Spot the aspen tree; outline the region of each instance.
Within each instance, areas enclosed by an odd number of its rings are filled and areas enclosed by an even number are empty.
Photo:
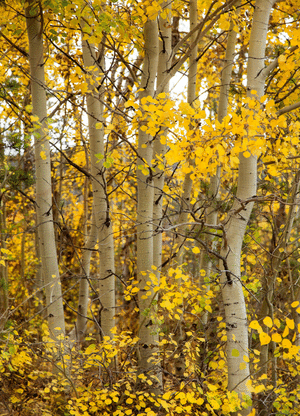
[[[111,330],[114,326],[115,304],[115,285],[114,246],[111,215],[110,210],[110,202],[108,198],[104,159],[105,152],[104,133],[104,125],[105,121],[103,116],[104,108],[103,102],[104,98],[104,87],[99,85],[105,69],[104,50],[104,46],[100,44],[97,52],[95,45],[89,43],[84,37],[84,27],[83,34],[82,47],[84,64],[87,72],[88,84],[89,86],[86,98],[87,104],[88,123],[91,159],[91,177],[93,193],[93,208],[97,230],[100,260],[99,273],[99,302],[100,302],[98,319],[100,336],[112,336]],[[94,230],[91,235],[91,240],[88,244],[94,244],[95,236]]]
[[[7,315],[9,304],[8,281],[8,271],[5,262],[4,258],[3,253],[7,249],[4,232],[6,228],[6,203],[5,196],[1,194],[0,203],[0,235],[1,233],[0,246],[1,253],[0,262],[0,330],[2,330],[6,323]],[[1,183],[1,188],[5,184]],[[0,153],[0,161],[2,155]]]
[[[221,123],[227,114],[229,91],[232,73],[233,63],[235,52],[236,41],[237,33],[234,27],[235,23],[231,21],[228,37],[224,62],[221,74],[221,81],[218,105],[217,119]],[[211,226],[217,225],[218,217],[216,199],[218,198],[220,183],[221,168],[219,166],[215,175],[211,177],[208,195],[210,204],[206,211],[206,222]],[[207,276],[210,276],[212,269],[212,263],[209,257],[205,256],[201,265],[201,267],[205,269]],[[212,240],[210,235],[207,240],[208,245]],[[235,6],[238,7],[239,3]]]
[[[47,133],[47,108],[46,89],[44,69],[43,28],[41,24],[42,20],[42,14],[41,3],[34,0],[29,0],[26,10],[26,21],[29,46],[29,55],[33,116],[36,176],[36,204],[38,236],[42,267],[42,273],[44,280],[45,287],[49,330],[51,337],[56,341],[60,335],[64,337],[65,333],[65,326],[62,293],[56,249],[52,210],[51,164],[49,143]]]
[[[147,282],[149,279],[148,274],[153,264],[153,202],[154,194],[152,165],[153,151],[153,146],[151,137],[140,126],[138,136],[137,182],[138,201],[137,208],[137,274],[139,282],[138,303],[139,301],[139,328],[138,369],[138,373],[146,373],[153,369],[157,373],[157,370],[150,361],[151,357],[155,351],[159,339],[157,327],[151,318],[151,313],[154,307],[154,296],[153,286],[149,288]],[[153,97],[157,70],[159,52],[158,37],[158,27],[157,20],[152,20],[148,19],[144,26],[144,59],[140,87],[139,100],[142,105],[144,100],[148,96]],[[157,374],[157,389],[160,390],[161,379],[161,375]]]
[[[186,238],[185,235],[185,226],[181,226],[180,224],[187,222],[190,208],[190,200],[193,183],[191,176],[191,173],[187,173],[184,178],[184,179],[180,204],[180,211],[178,221],[179,225],[178,229],[178,234],[176,240],[177,248],[176,246],[177,253],[176,258],[179,268],[183,263],[183,256],[184,252],[183,247]],[[192,50],[189,59],[188,84],[187,89],[187,101],[192,107],[196,98],[197,63],[198,46],[196,42],[198,35],[196,31],[191,37],[190,43],[195,45]],[[174,361],[176,376],[183,377],[185,369],[185,358],[182,350],[183,346],[184,336],[182,325],[182,315],[181,320],[178,322],[176,331],[177,353]],[[197,27],[198,17],[197,0],[191,0],[189,6],[189,14],[190,32]]]
[[[229,91],[232,74],[236,43],[237,34],[234,20],[231,20],[230,27],[228,34],[226,49],[222,72],[221,73],[221,79],[220,92],[218,100],[217,119],[221,123],[227,114],[228,105]],[[210,177],[208,195],[208,206],[205,211],[205,220],[212,228],[218,224],[218,209],[217,202],[221,180],[221,168],[219,165],[217,168],[216,174]],[[203,247],[202,248],[200,262],[200,269],[205,271],[205,275],[200,274],[200,286],[206,291],[210,290],[210,279],[212,278],[213,270],[213,260]],[[204,310],[201,317],[201,322],[204,328],[204,332],[206,336],[206,343],[209,339],[208,310]],[[206,247],[213,251],[218,250],[216,241],[214,241],[212,235],[207,234],[205,241]],[[238,2],[236,8],[241,4]]]
[[[295,175],[292,186],[290,196],[288,199],[289,206],[286,220],[284,226],[277,243],[271,253],[270,268],[268,275],[264,282],[263,289],[264,296],[262,302],[261,308],[259,312],[259,318],[264,333],[268,334],[269,328],[263,323],[266,316],[274,320],[274,294],[276,282],[281,269],[284,259],[287,255],[287,250],[298,209],[299,203],[300,175],[299,169]],[[274,354],[276,345],[273,340],[268,343],[261,346],[260,353],[260,358],[258,376],[268,375],[268,370],[271,365],[272,382],[275,389],[277,385],[277,356]],[[258,406],[260,415],[266,416],[270,413],[272,405],[272,397],[266,392],[259,393]],[[299,320],[298,313],[294,318],[296,328],[298,329]],[[299,333],[296,329],[297,332],[295,344],[299,346]],[[295,301],[297,294],[293,293],[292,301]],[[262,380],[263,384],[267,384],[267,378]],[[294,287],[291,284],[292,292]],[[288,261],[288,256],[286,260]]]
[[[153,227],[154,234],[153,241],[153,264],[159,272],[162,263],[162,231],[161,233],[163,216],[163,189],[165,177],[164,171],[160,171],[157,167],[154,176],[154,193],[153,218],[154,222]],[[167,17],[163,19],[160,14],[158,23],[159,27],[159,54],[157,76],[157,85],[160,85],[163,81],[171,64],[170,60],[171,52],[172,29],[171,22],[171,5],[165,1],[162,5],[162,10],[167,10]],[[163,158],[166,151],[166,140],[162,140],[159,136],[154,140],[154,159],[160,160],[156,158]],[[169,82],[163,88],[162,93],[169,93]],[[168,135],[168,129],[163,127],[163,136]],[[158,271],[157,273],[157,278],[159,275]]]
[[[180,204],[180,210],[178,222],[179,224],[178,231],[178,236],[176,240],[177,248],[177,256],[176,256],[178,265],[181,266],[183,261],[183,245],[186,238],[185,235],[185,227],[179,225],[187,222],[190,206],[191,190],[192,192],[193,181],[191,177],[191,173],[187,173],[184,178]],[[194,44],[189,60],[188,80],[187,91],[187,101],[192,107],[196,98],[197,61],[198,46],[196,42],[199,33],[195,32],[191,37],[190,41],[192,45]],[[197,0],[191,0],[189,7],[190,31],[196,28],[198,21],[198,17]]]
[[[248,329],[246,307],[241,280],[241,250],[246,228],[254,203],[246,201],[256,195],[257,183],[257,157],[253,155],[246,156],[240,152],[239,161],[239,172],[236,198],[225,226],[224,241],[221,253],[223,260],[219,263],[222,271],[221,282],[222,294],[225,311],[227,337],[228,389],[236,391],[241,398],[245,394],[251,396],[247,384],[250,377],[248,343]],[[247,73],[247,86],[248,96],[260,99],[264,92],[265,79],[264,66],[265,52],[269,18],[274,1],[257,0],[255,6],[249,45]],[[243,410],[242,414],[249,414],[249,408]]]
[[[93,212],[91,223],[91,228],[86,240],[82,257],[81,264],[81,277],[79,286],[77,315],[75,331],[75,337],[79,342],[83,342],[85,337],[87,321],[88,309],[89,298],[90,290],[90,265],[92,250],[95,246],[97,242],[97,228],[95,220],[95,216]],[[87,233],[87,227],[85,227],[86,231]]]

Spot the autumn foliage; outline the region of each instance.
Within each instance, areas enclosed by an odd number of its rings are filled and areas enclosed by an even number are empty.
[[[249,87],[251,82],[249,49],[255,32],[256,14],[264,1],[155,1],[9,0],[1,1],[0,115],[0,415],[153,416],[204,415],[298,415],[300,393],[299,186],[299,122],[300,1],[275,1],[268,18],[263,65],[254,78],[264,79],[263,93]],[[251,159],[255,161],[256,193],[240,199],[243,169]],[[36,65],[44,74],[44,81],[33,74],[31,24],[34,20],[42,47],[42,62]],[[234,319],[243,321],[248,348],[242,349],[239,329],[228,318],[228,303],[237,304]],[[233,218],[244,223],[240,256],[230,238],[240,231],[229,227]],[[53,229],[54,254],[42,252],[49,238],[40,231],[48,221]],[[43,120],[36,112],[44,105],[35,101],[34,85],[43,91],[48,116]],[[46,165],[50,175],[46,197],[41,191],[41,164]],[[60,276],[50,275],[45,267],[47,254],[56,260]],[[238,274],[233,271],[228,253],[236,255]],[[238,285],[242,298],[225,298]],[[231,64],[230,79],[224,90],[224,70]],[[47,197],[51,202],[46,212],[38,213]],[[232,33],[235,37],[231,61],[228,56]],[[222,94],[226,95],[226,112],[221,116]],[[60,303],[63,315],[58,322],[55,313]],[[230,362],[240,362],[233,375]],[[247,371],[246,379],[235,379]],[[216,193],[211,185],[218,182]]]

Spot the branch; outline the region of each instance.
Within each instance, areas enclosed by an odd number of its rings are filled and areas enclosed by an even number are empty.
[[[291,105],[284,107],[276,112],[277,115],[279,116],[295,110],[300,107],[300,102],[296,102],[298,103],[295,103]]]
[[[83,168],[82,168],[71,160],[68,156],[53,143],[49,141],[49,142],[60,154],[64,156],[64,157],[70,165],[74,167],[74,168],[78,170],[86,176],[86,177],[90,178],[93,176]]]
[[[29,56],[29,54],[22,48],[12,42],[9,38],[4,35],[4,33],[0,31],[0,35],[14,48],[18,50],[24,57],[28,58]]]
[[[194,29],[187,34],[179,43],[180,45],[183,41],[187,39],[193,34],[198,31],[197,37],[191,45],[188,48],[185,54],[174,63],[169,70],[165,78],[162,82],[157,88],[155,96],[162,92],[165,86],[178,70],[187,60],[191,55],[193,50],[198,44],[201,38],[203,38],[209,30],[219,18],[221,14],[228,12],[229,8],[233,6],[238,0],[232,0],[225,6],[220,6],[217,10],[213,12],[211,16],[206,16],[200,23],[196,25]],[[204,24],[210,20],[210,24],[203,30]],[[171,58],[174,54],[172,52]]]
[[[266,67],[265,67],[261,73],[261,74],[264,79],[278,66],[278,62],[279,58],[282,54],[279,55],[279,56]],[[290,54],[294,52],[298,47],[299,46],[293,46],[293,47],[288,50],[288,51]],[[286,52],[285,50],[284,53]]]

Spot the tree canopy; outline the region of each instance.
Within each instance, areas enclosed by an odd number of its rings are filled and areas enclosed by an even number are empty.
[[[0,315],[0,415],[150,416],[205,415],[290,415],[299,413],[300,338],[299,239],[299,171],[300,1],[255,0],[124,1],[78,0],[4,0],[0,2]]]

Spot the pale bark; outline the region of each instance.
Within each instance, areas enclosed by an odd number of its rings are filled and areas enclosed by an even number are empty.
[[[151,267],[153,264],[153,202],[154,192],[152,172],[152,160],[153,154],[152,137],[145,132],[139,129],[139,134],[137,168],[137,181],[138,195],[137,218],[137,274],[139,282],[138,303],[139,301],[139,326],[138,369],[139,373],[146,373],[153,369],[156,373],[156,369],[150,361],[152,355],[159,340],[157,328],[154,321],[151,318],[151,313],[154,308],[153,301],[155,297],[153,289],[153,285],[149,290],[145,289],[148,279],[147,272],[151,271]],[[145,97],[154,95],[154,85],[157,73],[158,57],[159,53],[158,36],[158,26],[156,21],[149,20],[145,23],[144,32],[144,52],[145,50],[142,76],[140,87],[143,88],[139,97],[140,101]],[[138,167],[143,164],[148,170],[148,174],[146,177]],[[157,388],[160,389],[161,379],[160,374],[158,374]],[[150,291],[150,296],[144,296]],[[152,390],[156,388],[156,384]]]
[[[234,22],[231,22],[227,41],[225,57],[223,67],[221,74],[221,79],[220,92],[218,106],[218,112],[217,117],[219,122],[221,123],[227,114],[230,84],[231,80],[235,51],[237,33],[234,29]],[[218,219],[217,200],[219,193],[221,170],[220,165],[217,169],[216,174],[211,177],[209,187],[208,196],[210,205],[206,210],[206,222],[212,226],[217,225]],[[210,278],[211,276],[213,266],[211,257],[203,250],[201,254],[201,268],[205,270],[207,278]],[[211,235],[208,235],[205,241],[208,247],[214,251],[216,248],[216,243]],[[208,315],[207,311],[204,311],[202,318],[203,326],[207,325]],[[209,283],[205,282],[204,276],[200,278],[200,286],[205,286],[209,291]],[[238,6],[240,2],[236,5]]]
[[[91,228],[84,247],[81,263],[81,277],[79,286],[78,305],[77,311],[76,330],[76,339],[81,343],[83,342],[85,337],[86,332],[88,309],[90,286],[90,265],[92,250],[95,246],[97,242],[97,229],[95,221],[95,216],[93,213],[91,224]]]
[[[43,317],[46,317],[46,312],[43,305],[44,305],[44,298],[43,287],[44,283],[43,274],[43,270],[41,260],[39,241],[38,234],[38,230],[36,229],[34,233],[35,247],[35,254],[38,261],[36,268],[35,278],[34,283],[34,289],[36,293],[36,297],[38,301],[37,310]]]
[[[41,14],[40,3],[33,0],[30,0],[26,9],[26,19],[29,47],[29,55],[33,114],[38,117],[39,126],[34,130],[35,142],[36,192],[37,221],[38,235],[44,281],[45,285],[48,320],[50,335],[55,341],[60,335],[65,336],[65,326],[62,293],[57,257],[53,222],[50,151],[46,128],[47,115],[46,98],[46,89],[44,73],[44,66],[43,43],[41,25]]]
[[[153,221],[154,219],[153,229],[154,233],[153,242],[153,263],[157,270],[156,274],[158,278],[162,262],[162,231],[161,233],[163,216],[163,190],[165,178],[164,172],[157,169],[153,180],[154,188]],[[160,85],[166,75],[171,63],[170,60],[171,50],[172,30],[171,23],[170,3],[164,2],[162,5],[162,9],[166,9],[169,11],[168,16],[166,19],[159,17],[159,54],[157,76],[157,84]],[[159,137],[154,142],[154,150],[153,148],[154,158],[164,157],[166,150],[166,144],[162,144]],[[162,92],[169,93],[169,83],[167,83]],[[162,127],[163,135],[166,136],[168,132],[167,127]]]
[[[88,201],[89,183],[89,178],[86,176],[84,186],[84,227],[85,243],[81,263],[81,277],[79,286],[78,301],[76,325],[72,332],[72,337],[80,343],[84,341],[86,335],[89,298],[90,288],[91,284],[90,279],[90,264],[92,252],[97,242],[98,237],[94,211],[92,211],[92,216],[89,234],[88,229],[89,206]],[[85,151],[87,172],[90,170],[89,163],[89,154],[86,148]]]
[[[84,65],[87,70],[92,67],[97,68],[93,75],[88,73],[89,76],[94,78],[94,82],[89,81],[89,90],[87,94],[87,106],[89,134],[91,158],[91,168],[93,196],[93,206],[98,236],[99,254],[100,258],[99,279],[99,296],[100,304],[98,322],[99,324],[100,336],[112,336],[111,330],[115,324],[114,320],[115,310],[115,283],[114,246],[112,224],[110,216],[110,208],[107,191],[107,187],[105,171],[103,164],[104,158],[99,160],[99,155],[105,156],[104,133],[104,126],[105,121],[103,115],[104,110],[103,101],[104,88],[103,86],[98,89],[100,81],[96,81],[96,75],[99,76],[103,75],[104,67],[104,52],[101,46],[99,53],[101,56],[97,55],[95,46],[90,44],[86,40],[82,40],[82,45]],[[102,127],[96,127],[96,123],[102,123]]]
[[[269,333],[269,328],[262,323],[263,319],[268,315],[273,321],[273,315],[274,309],[273,304],[276,281],[281,269],[284,259],[288,255],[287,251],[290,238],[299,204],[300,174],[299,169],[295,176],[291,191],[291,195],[288,200],[289,208],[286,220],[284,222],[284,228],[275,247],[274,246],[271,253],[270,270],[263,283],[262,291],[264,294],[262,305],[258,315],[260,319],[260,323],[265,333]],[[274,353],[276,345],[272,340],[269,344],[261,346],[260,353],[260,357],[258,377],[269,373],[268,368],[272,366],[271,370],[272,374],[272,382],[275,389],[277,382],[277,359]],[[273,396],[268,392],[262,392],[259,396],[258,407],[260,415],[265,416],[269,414],[272,404]],[[299,338],[298,325],[300,322],[298,312],[294,318],[295,322],[296,336],[295,345],[300,346]],[[271,381],[266,379],[261,381],[266,385]],[[292,301],[295,301],[298,294],[294,294]],[[291,277],[290,282],[293,291],[293,282]],[[269,354],[272,354],[270,358],[269,361]],[[287,257],[286,262],[289,264]],[[285,205],[282,209],[285,210]]]
[[[189,61],[188,83],[187,100],[188,104],[192,106],[196,98],[196,89],[197,67],[197,56],[198,48],[196,43],[193,49],[192,49]],[[190,173],[185,175],[182,191],[180,206],[180,212],[178,222],[180,224],[186,223],[187,221],[190,209],[190,200],[193,183]],[[183,259],[183,246],[185,239],[185,226],[181,227],[178,227],[178,236],[176,239],[177,248],[178,252],[176,258],[178,265],[182,265]],[[190,32],[197,26],[198,15],[197,6],[197,0],[190,0],[190,14],[189,12],[190,19]],[[193,44],[197,38],[197,33],[195,32],[191,37],[191,43]],[[189,162],[192,164],[192,161]]]
[[[286,244],[287,244],[291,233],[293,224],[297,214],[299,211],[300,199],[299,195],[300,187],[300,170],[298,170],[296,174],[294,183],[293,188],[292,205],[290,208],[288,219],[290,219],[290,223],[288,223],[288,232],[286,238]],[[299,332],[300,324],[300,316],[295,310],[294,315],[295,313],[295,317],[296,337],[295,343],[299,348],[300,346],[300,330]],[[298,289],[294,295],[294,297],[293,301],[296,301],[295,300],[300,302],[300,290]]]
[[[240,160],[237,193],[234,204],[225,227],[225,233],[224,242],[221,253],[225,261],[221,261],[220,267],[223,271],[221,277],[221,286],[226,319],[227,339],[228,389],[236,391],[242,399],[243,393],[250,396],[249,390],[246,384],[250,376],[249,364],[244,361],[244,356],[249,357],[248,346],[248,331],[246,307],[241,280],[241,251],[246,228],[253,206],[253,201],[243,206],[242,202],[256,195],[257,179],[257,160],[254,155],[247,158],[240,154]],[[251,91],[255,90],[257,100],[263,95],[265,82],[265,78],[262,72],[264,65],[266,41],[269,18],[273,2],[258,0],[255,4],[255,8],[249,46],[249,53],[247,73],[247,87],[248,95],[251,96]],[[244,409],[241,414],[248,414],[251,409]]]
[[[8,285],[8,274],[7,265],[5,261],[5,256],[1,249],[7,249],[6,240],[6,199],[4,194],[0,194],[0,237],[1,235],[0,242],[0,260],[4,262],[4,265],[0,263],[0,332],[4,328],[7,319],[8,313],[9,302]]]
[[[187,90],[187,99],[189,105],[193,106],[196,97],[197,64],[197,55],[198,49],[196,41],[197,39],[197,33],[195,32],[191,37],[191,44],[195,44],[194,48],[191,50],[191,54],[189,60],[188,85]],[[174,361],[175,372],[178,377],[183,377],[186,368],[183,347],[185,335],[184,334],[182,319],[182,315],[180,321],[178,322],[175,334],[175,340],[177,343],[177,349]],[[190,200],[193,183],[190,172],[185,175],[181,198],[179,218],[178,219],[179,224],[183,224],[187,223],[190,207]],[[182,266],[183,262],[184,250],[183,250],[185,239],[186,230],[185,226],[179,226],[177,237],[175,241],[177,245],[177,252],[176,259],[178,267]],[[191,0],[189,5],[190,27],[191,32],[197,25],[198,15],[197,4],[197,0]],[[191,167],[194,163],[190,160]],[[181,284],[180,280],[177,284]]]

